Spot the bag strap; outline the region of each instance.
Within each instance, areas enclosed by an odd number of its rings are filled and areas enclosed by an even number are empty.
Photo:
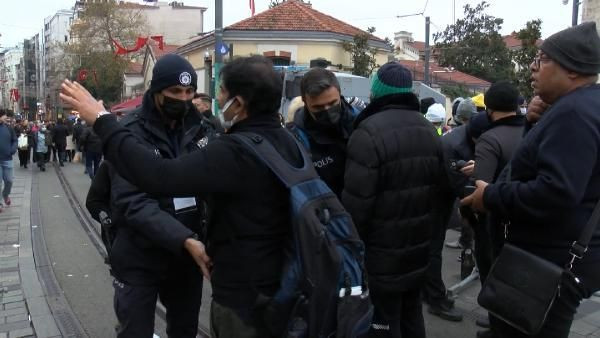
[[[588,245],[592,237],[595,230],[600,223],[600,199],[594,209],[591,216],[583,230],[578,240],[573,243],[569,252],[572,257],[568,266],[569,270],[572,266],[575,259],[581,259],[587,250],[588,249]]]
[[[238,132],[229,134],[252,151],[264,164],[268,166],[271,170],[282,182],[288,188],[289,188],[302,182],[319,177],[318,176],[313,166],[312,161],[300,143],[289,131],[285,131],[295,143],[298,150],[301,154],[303,161],[303,166],[298,168],[291,165],[285,160],[270,142],[260,135],[252,132]]]

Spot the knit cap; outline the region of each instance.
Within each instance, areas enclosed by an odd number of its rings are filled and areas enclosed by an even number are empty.
[[[595,22],[586,22],[579,25],[565,29],[554,34],[547,38],[542,44],[540,48],[546,55],[566,69],[581,74],[588,74],[592,75],[600,73],[600,38],[597,31]]]
[[[508,81],[499,81],[491,85],[491,86],[485,94],[484,102],[488,110],[492,111],[507,112],[514,112],[518,110],[519,106],[519,93],[516,87]]]
[[[153,75],[150,86],[149,91],[153,93],[159,92],[164,89],[169,87],[178,85],[185,86],[192,86],[196,91],[197,87],[197,75],[192,65],[184,58],[175,54],[166,54],[157,61],[153,69]]]
[[[412,92],[412,75],[410,71],[399,63],[397,62],[390,62],[383,65],[372,78],[371,89],[371,96],[373,100],[387,95]]]
[[[470,119],[473,115],[477,114],[477,109],[475,105],[471,99],[467,98],[460,102],[456,110],[456,114],[455,119],[457,122],[464,123]]]

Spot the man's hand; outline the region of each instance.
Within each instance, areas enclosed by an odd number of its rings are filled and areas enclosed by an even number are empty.
[[[184,247],[189,253],[201,269],[205,278],[210,280],[210,271],[212,264],[210,257],[206,253],[205,247],[203,243],[199,241],[192,238],[187,238],[184,243]]]
[[[80,116],[84,121],[91,126],[94,124],[98,113],[105,110],[102,101],[97,100],[82,86],[76,82],[72,82],[67,79],[65,79],[61,86],[60,98],[65,102],[71,105],[73,109],[79,112]]]
[[[462,173],[467,176],[470,177],[473,175],[475,162],[473,160],[469,160],[466,165],[460,169],[461,173]]]
[[[528,121],[531,123],[536,123],[540,119],[543,114],[550,106],[542,100],[539,96],[535,96],[528,105],[527,114],[526,116]]]
[[[481,180],[476,180],[476,190],[470,195],[466,197],[461,200],[461,206],[469,206],[475,210],[482,212],[486,212],[486,210],[483,199],[485,189],[489,184]]]

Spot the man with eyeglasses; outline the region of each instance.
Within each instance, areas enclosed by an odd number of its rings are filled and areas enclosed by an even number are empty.
[[[532,73],[532,88],[538,97],[534,114],[528,117],[529,122],[536,122],[527,133],[516,150],[509,165],[510,171],[505,170],[494,184],[489,184],[482,180],[476,182],[477,190],[462,201],[463,205],[469,205],[479,211],[488,211],[502,219],[507,225],[505,241],[561,266],[569,262],[571,246],[579,237],[600,197],[600,85],[596,84],[600,70],[600,42],[595,23],[588,22],[559,32],[548,38],[540,47],[540,51],[530,66]],[[543,327],[536,337],[568,337],[573,318],[581,301],[600,289],[600,227],[597,227],[582,259],[576,259],[573,265],[573,274],[564,274],[559,295],[551,307]],[[529,337],[496,317],[490,319],[494,337]]]

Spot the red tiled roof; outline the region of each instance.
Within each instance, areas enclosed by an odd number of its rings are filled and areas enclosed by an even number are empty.
[[[503,38],[504,44],[505,42],[506,47],[510,49],[519,48],[522,44],[520,39],[518,39],[517,34],[518,33],[514,32],[509,35],[504,36]],[[543,41],[542,39],[538,39],[536,42],[536,46],[540,46]]]
[[[143,100],[143,96],[138,96],[138,97],[128,100],[125,101],[115,105],[110,108],[110,111],[114,113],[119,112],[123,112],[131,110],[141,106]]]
[[[414,41],[407,43],[410,47],[411,46],[416,49],[420,52],[423,51],[425,51],[425,42],[419,41]]]
[[[260,30],[283,31],[305,31],[330,32],[352,36],[366,32],[358,28],[348,24],[333,17],[313,9],[311,4],[304,3],[299,0],[287,0],[279,5],[249,18],[228,26],[225,30]],[[385,41],[375,36],[371,35],[371,40],[381,41]]]
[[[489,87],[492,83],[476,77],[456,70],[450,71],[434,62],[430,62],[429,70],[431,78],[433,82],[449,82],[474,86]],[[424,61],[400,60],[398,62],[413,72],[413,79],[418,81],[423,80],[424,70]]]
[[[127,69],[125,72],[127,74],[141,74],[142,72],[143,65],[137,62],[130,62]]]
[[[157,60],[164,55],[170,53],[174,53],[177,48],[181,46],[177,45],[173,45],[165,44],[164,45],[162,50],[158,48],[158,43],[152,40],[148,40],[148,44],[152,51],[152,53],[156,59]]]

